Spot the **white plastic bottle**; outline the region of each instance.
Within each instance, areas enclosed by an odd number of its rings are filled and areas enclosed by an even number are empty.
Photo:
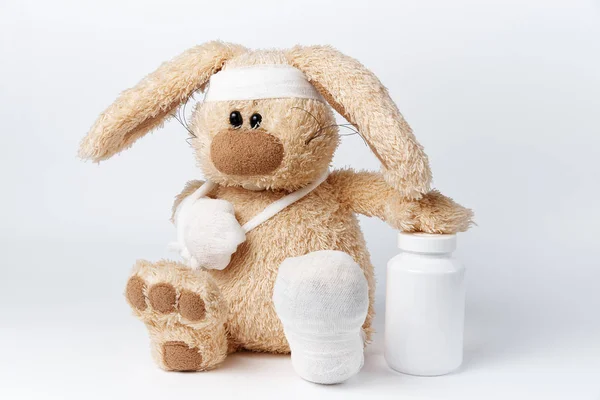
[[[391,368],[400,372],[413,375],[433,376],[446,374],[458,368],[462,364],[465,297],[464,266],[451,255],[456,247],[456,235],[438,235],[418,233],[399,233],[398,242],[401,253],[390,260],[387,267],[386,307],[385,320],[385,358]]]

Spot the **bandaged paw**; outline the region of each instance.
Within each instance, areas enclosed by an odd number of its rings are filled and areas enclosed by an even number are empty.
[[[235,217],[232,204],[224,200],[205,198],[194,199],[190,198],[184,200],[178,209],[175,216],[175,223],[177,230],[177,242],[169,246],[178,251],[182,257],[191,268],[196,269],[201,268],[222,270],[229,264],[232,255],[240,244],[245,241],[245,233]]]
[[[283,325],[286,338],[290,346],[292,362],[296,371],[302,378],[315,383],[330,384],[342,382],[357,373],[362,366],[364,361],[363,350],[362,326],[367,314],[369,302],[367,281],[361,268],[348,254],[338,251],[317,251],[303,256],[286,259],[280,266],[274,289],[273,298],[276,311]]]

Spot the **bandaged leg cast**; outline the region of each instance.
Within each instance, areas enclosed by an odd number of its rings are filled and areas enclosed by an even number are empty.
[[[342,382],[354,375],[361,369],[364,360],[363,353],[364,343],[362,329],[369,305],[368,286],[363,272],[357,263],[347,253],[329,250],[313,252],[303,256],[286,259],[280,266],[274,289],[273,300],[277,314],[282,322],[285,334],[290,346],[292,362],[296,371],[302,378],[315,383],[330,384]]]

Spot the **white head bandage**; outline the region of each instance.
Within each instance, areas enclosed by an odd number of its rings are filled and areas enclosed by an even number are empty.
[[[206,102],[238,100],[248,100],[282,98],[306,98],[326,102],[319,93],[300,70],[288,65],[257,65],[245,67],[233,68],[220,71],[211,77],[204,100]]]

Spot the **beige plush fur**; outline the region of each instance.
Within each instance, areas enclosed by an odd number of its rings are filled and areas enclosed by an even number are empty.
[[[449,233],[466,230],[471,222],[472,213],[436,191],[428,190],[431,177],[427,158],[408,125],[377,78],[360,63],[328,47],[297,47],[288,51],[250,51],[235,45],[213,42],[195,48],[161,67],[135,87],[125,92],[98,120],[82,144],[80,154],[95,161],[103,160],[128,147],[137,139],[156,127],[195,91],[204,87],[211,74],[221,69],[258,64],[290,64],[301,70],[334,108],[357,127],[383,165],[382,173],[335,170],[318,188],[249,233],[224,270],[190,271],[179,263],[164,261],[153,264],[141,260],[136,264],[127,295],[136,315],[148,326],[158,364],[165,369],[207,370],[220,363],[227,353],[239,349],[285,353],[290,350],[271,299],[278,267],[284,259],[320,250],[339,250],[348,253],[361,267],[368,282],[370,305],[363,329],[370,340],[375,285],[373,267],[355,214],[378,217],[399,230]],[[242,225],[274,201],[315,180],[327,170],[340,139],[332,109],[325,103],[310,99],[283,98],[243,101],[224,101],[199,104],[194,111],[190,126],[194,134],[190,139],[198,164],[207,178],[219,185],[208,196],[230,201],[234,206],[237,219]],[[268,160],[270,173],[258,175],[230,175],[218,169],[211,156],[211,145],[217,136],[225,146],[218,147],[219,165],[227,165],[227,158],[248,152],[249,135],[238,142],[246,143],[243,149],[230,137],[234,134],[268,136],[283,147],[283,157]],[[186,321],[180,300],[182,291],[194,292],[204,299],[207,317],[200,322]],[[172,297],[165,296],[163,304],[149,296],[149,288],[165,283],[174,288]],[[241,112],[245,124],[234,132],[228,121],[231,111]],[[193,180],[176,199],[175,205],[203,183]],[[249,121],[253,113],[260,113],[263,121],[257,130],[250,130]],[[169,356],[165,351],[169,348],[177,356]],[[166,303],[168,312],[159,312]]]

